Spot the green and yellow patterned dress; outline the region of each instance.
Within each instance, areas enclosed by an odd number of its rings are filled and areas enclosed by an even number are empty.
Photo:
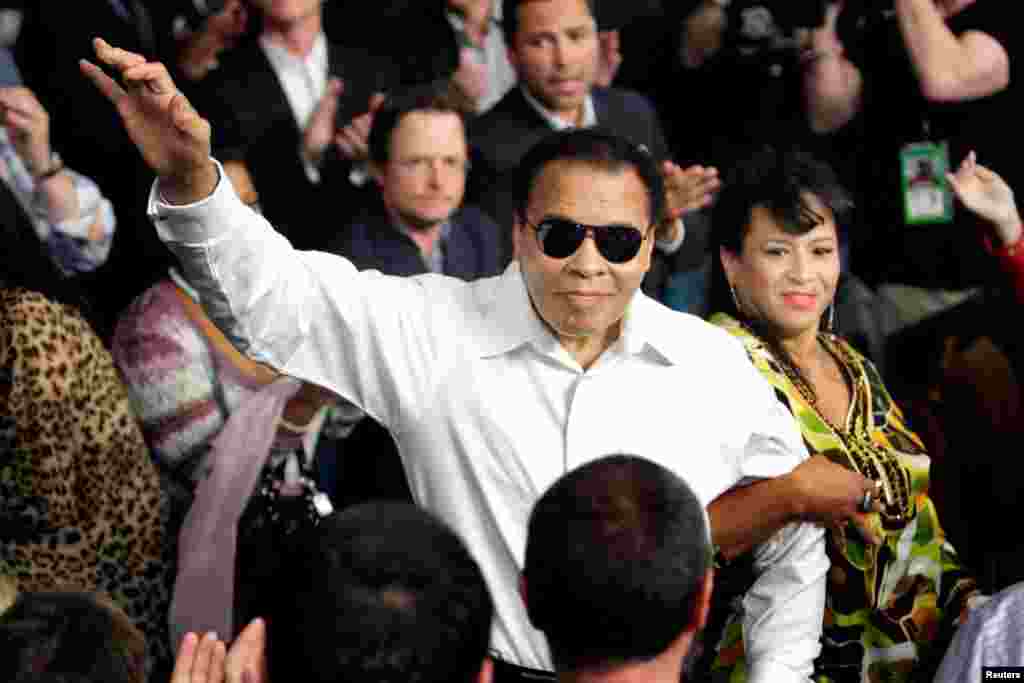
[[[828,578],[821,653],[815,663],[814,679],[819,682],[892,681],[931,680],[930,674],[967,607],[967,600],[977,594],[975,580],[966,574],[942,529],[933,503],[928,495],[930,461],[919,438],[908,428],[874,366],[838,336],[822,333],[819,339],[841,365],[853,390],[847,422],[840,429],[829,424],[800,390],[766,345],[747,328],[729,316],[716,314],[710,321],[726,329],[743,342],[753,363],[769,381],[797,420],[809,450],[884,484],[880,495],[883,510],[868,517],[877,535],[884,539],[879,547],[864,543],[853,525],[827,531],[827,552],[832,564]],[[707,637],[719,639],[711,668],[713,681],[745,682],[744,654],[739,614],[729,616],[721,632]]]

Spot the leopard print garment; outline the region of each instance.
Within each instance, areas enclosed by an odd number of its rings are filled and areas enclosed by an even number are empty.
[[[0,575],[13,578],[19,591],[51,590],[66,587],[107,593],[134,620],[147,638],[147,671],[168,672],[171,654],[168,647],[167,614],[174,548],[165,532],[168,508],[154,466],[110,355],[78,311],[25,290],[0,288]]]

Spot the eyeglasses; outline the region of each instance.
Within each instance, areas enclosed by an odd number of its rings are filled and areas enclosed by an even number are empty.
[[[535,230],[542,252],[551,258],[564,259],[575,253],[580,247],[588,235],[592,236],[599,252],[607,262],[618,264],[625,263],[635,258],[647,236],[640,229],[627,225],[613,225],[599,226],[587,225],[562,218],[548,217],[536,225],[527,223]]]

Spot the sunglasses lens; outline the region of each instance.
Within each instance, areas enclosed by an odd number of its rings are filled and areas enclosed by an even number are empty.
[[[581,226],[566,220],[558,219],[545,219],[538,227],[538,236],[544,252],[547,256],[559,259],[568,257],[578,249],[586,235],[585,229]]]
[[[643,234],[635,228],[626,226],[607,226],[599,229],[596,233],[597,247],[604,258],[611,263],[624,263],[634,258],[639,251],[643,240]]]
[[[544,253],[551,258],[562,259],[574,254],[580,247],[586,237],[588,228],[568,220],[556,218],[547,218],[537,226],[537,234]],[[611,225],[594,227],[593,232],[597,247],[603,258],[612,263],[625,263],[634,258],[639,251],[643,241],[643,233],[635,228],[628,226]]]

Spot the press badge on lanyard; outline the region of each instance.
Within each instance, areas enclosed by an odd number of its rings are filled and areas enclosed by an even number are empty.
[[[948,143],[919,142],[907,145],[900,151],[901,181],[904,204],[904,212],[905,224],[912,225],[951,223],[953,218],[953,195],[946,177],[949,167],[949,156]]]

